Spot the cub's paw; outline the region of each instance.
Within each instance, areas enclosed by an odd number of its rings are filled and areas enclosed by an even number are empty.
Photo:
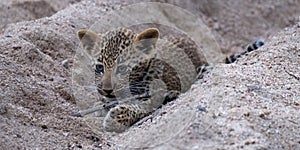
[[[124,131],[128,128],[130,127],[132,121],[130,120],[134,119],[129,117],[131,117],[130,112],[131,114],[130,108],[126,105],[118,105],[110,110],[106,116],[105,116],[103,124],[105,130],[109,132],[115,132],[119,133]]]

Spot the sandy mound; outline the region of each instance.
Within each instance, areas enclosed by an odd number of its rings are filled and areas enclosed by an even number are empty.
[[[250,0],[246,1],[240,1],[230,0],[226,2],[220,1],[172,1],[172,3],[188,10],[203,20],[212,31],[224,53],[228,53],[241,50],[240,47],[259,37],[266,38],[266,45],[259,50],[251,53],[246,57],[241,58],[238,62],[230,65],[219,64],[193,86],[191,90],[184,94],[177,100],[168,104],[153,114],[152,118],[140,125],[136,125],[123,134],[114,135],[90,128],[91,117],[83,118],[75,118],[68,115],[78,109],[72,90],[71,70],[63,66],[62,62],[73,57],[79,43],[76,36],[76,31],[81,28],[89,28],[96,20],[100,20],[103,16],[136,1],[84,1],[65,7],[77,1],[25,1],[1,1],[0,6],[1,17],[0,36],[0,139],[1,149],[72,149],[76,148],[89,149],[96,149],[146,147],[165,149],[237,149],[241,148],[254,149],[300,149],[299,128],[300,117],[299,113],[300,105],[300,34],[299,10],[300,4],[295,1],[271,1],[262,3]]]

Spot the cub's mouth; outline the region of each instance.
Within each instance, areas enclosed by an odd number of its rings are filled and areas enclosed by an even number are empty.
[[[116,96],[114,95],[109,94],[107,95],[103,95],[106,97],[112,99],[116,98]]]

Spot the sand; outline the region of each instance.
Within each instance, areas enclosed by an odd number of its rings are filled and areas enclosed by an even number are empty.
[[[84,107],[78,103],[86,100],[76,97],[72,80],[72,68],[65,68],[62,63],[73,58],[79,45],[76,35],[77,30],[83,28],[90,28],[97,20],[102,25],[112,20],[103,20],[105,16],[138,1],[113,1],[105,0],[100,2],[95,0],[86,1],[66,0],[62,1],[40,0],[18,0],[10,1],[6,0],[0,2],[0,101],[0,149],[124,149],[137,148],[160,149],[300,149],[300,39],[300,2],[296,0],[284,1],[271,1],[263,2],[251,0],[243,1],[229,0],[225,2],[220,0],[212,1],[163,1],[180,7],[194,14],[206,25],[215,39],[215,45],[210,45],[205,41],[201,41],[209,49],[219,47],[221,54],[225,55],[240,51],[248,42],[264,37],[266,44],[258,50],[250,53],[233,64],[214,64],[214,68],[195,83],[189,91],[183,94],[176,100],[167,104],[152,114],[150,118],[141,124],[135,125],[122,134],[107,133],[102,130],[101,119],[90,116],[79,118],[70,116],[71,112],[75,112]],[[180,24],[181,20],[170,20],[171,23]],[[209,52],[211,58],[216,55]],[[184,23],[192,25],[193,21]],[[169,18],[167,14],[161,17]]]

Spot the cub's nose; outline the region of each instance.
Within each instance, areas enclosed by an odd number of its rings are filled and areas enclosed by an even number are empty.
[[[111,89],[103,89],[104,92],[108,95],[109,95],[114,91]]]

